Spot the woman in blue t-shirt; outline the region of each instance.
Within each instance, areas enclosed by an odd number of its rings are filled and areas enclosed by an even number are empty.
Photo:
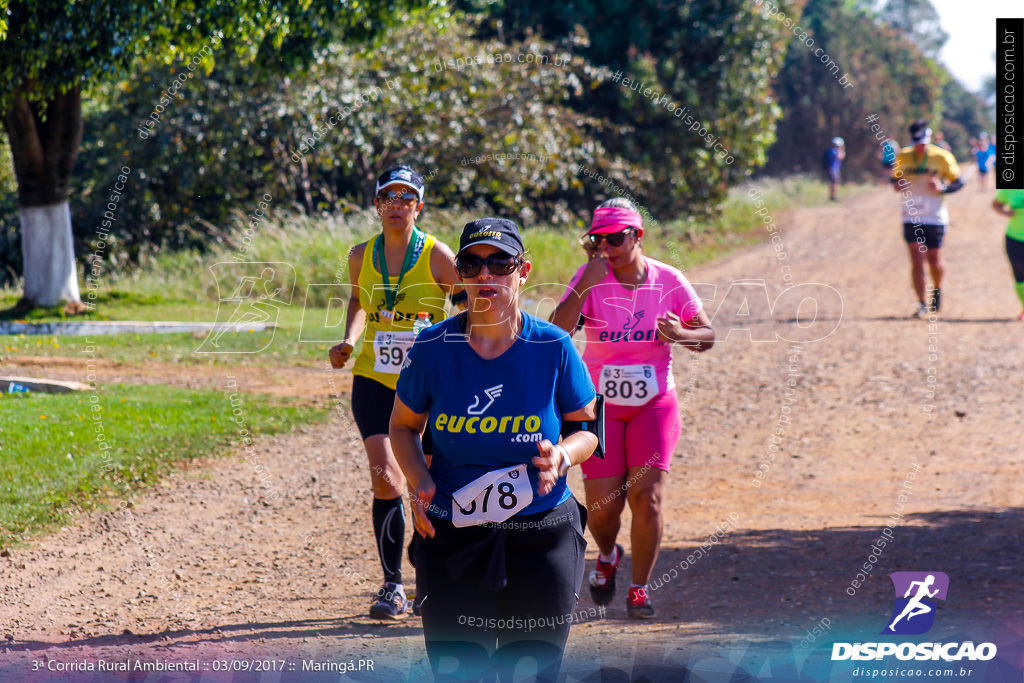
[[[505,219],[484,218],[465,225],[455,265],[468,295],[468,311],[420,332],[399,377],[390,433],[396,457],[411,486],[415,527],[425,539],[416,549],[418,588],[423,594],[421,610],[427,652],[435,675],[444,656],[458,658],[459,668],[452,677],[474,679],[500,672],[511,673],[522,656],[536,659],[541,680],[557,678],[584,568],[583,514],[565,482],[567,469],[587,459],[597,447],[597,437],[588,431],[562,430],[565,421],[587,421],[595,418],[596,392],[583,362],[563,329],[519,310],[519,292],[531,269],[516,223]],[[435,451],[428,469],[423,454],[420,437],[429,426]]]

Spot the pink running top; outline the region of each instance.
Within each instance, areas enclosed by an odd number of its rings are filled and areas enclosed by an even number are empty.
[[[604,393],[599,380],[604,365],[653,365],[660,393],[674,389],[675,385],[671,369],[671,347],[657,338],[657,318],[669,311],[676,313],[684,322],[691,319],[702,310],[702,302],[685,276],[675,268],[648,257],[644,257],[648,269],[646,281],[635,290],[623,287],[609,270],[604,279],[592,288],[584,302],[582,310],[586,343],[583,358],[599,393]],[[569,286],[575,287],[585,268],[585,264],[580,267],[571,280]]]

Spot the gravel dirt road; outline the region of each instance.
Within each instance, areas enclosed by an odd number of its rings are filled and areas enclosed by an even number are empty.
[[[565,655],[568,680],[853,680],[854,662],[829,662],[831,642],[877,641],[893,607],[892,571],[942,571],[950,576],[950,589],[930,634],[909,639],[994,641],[1000,648],[996,660],[975,663],[971,680],[1020,680],[1024,634],[1024,466],[1024,330],[1002,246],[1003,220],[988,208],[992,197],[971,185],[950,198],[952,226],[946,241],[947,276],[941,313],[930,321],[908,319],[914,305],[895,194],[882,188],[830,206],[775,215],[781,238],[687,273],[708,299],[720,343],[701,357],[677,350],[675,369],[685,427],[665,500],[667,520],[656,574],[663,583],[652,594],[659,616],[644,622],[626,620],[623,594],[601,615],[574,626]],[[260,441],[257,458],[281,496],[271,499],[242,453],[192,464],[143,496],[120,502],[0,559],[0,669],[1,680],[337,680],[337,673],[302,672],[302,662],[374,660],[374,670],[346,674],[354,680],[428,680],[418,618],[382,625],[365,616],[380,577],[371,538],[367,466],[348,406],[349,373],[331,373],[324,369],[233,371],[243,388],[336,401],[329,423]],[[140,671],[104,674],[72,670],[81,662],[194,661],[246,668],[266,657],[298,663],[296,672],[172,674]],[[99,370],[108,379],[223,386],[218,367],[124,368],[111,364]],[[69,359],[51,374],[81,380],[77,359]],[[14,358],[19,371],[52,361]],[[871,548],[880,537],[891,539],[878,553]],[[579,610],[594,607],[584,589]],[[578,471],[570,483],[582,495]]]

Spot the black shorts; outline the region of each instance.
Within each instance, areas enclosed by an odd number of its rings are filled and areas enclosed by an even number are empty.
[[[375,380],[356,374],[353,378],[352,395],[352,412],[358,429],[363,440],[376,435],[388,435],[390,420],[394,405],[396,391]],[[433,454],[430,427],[429,425],[422,436],[424,454]]]
[[[436,675],[444,657],[454,657],[460,666],[452,678],[479,679],[495,672],[510,674],[522,657],[535,658],[543,672],[540,680],[556,681],[584,573],[586,510],[572,497],[552,509],[528,515],[516,515],[502,524],[456,528],[450,521],[431,516],[435,537],[418,540],[416,549],[417,587],[422,597],[422,625],[428,658]]]
[[[1006,235],[1005,242],[1007,255],[1010,261],[1013,272],[1015,282],[1019,283],[1024,282],[1024,241],[1020,241]]]
[[[941,249],[944,236],[947,226],[941,225],[932,225],[908,223],[903,223],[904,240],[908,243],[923,243],[926,249]]]

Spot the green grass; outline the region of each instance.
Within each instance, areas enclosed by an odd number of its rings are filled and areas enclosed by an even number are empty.
[[[97,395],[102,412],[91,411],[90,394],[0,396],[0,548],[21,542],[71,520],[77,511],[105,505],[150,485],[175,466],[191,458],[220,453],[239,441],[238,427],[230,421],[231,406],[225,393],[147,385],[104,387]],[[206,333],[99,335],[93,337],[20,335],[0,337],[0,362],[18,356],[90,356],[135,365],[156,361],[185,365],[228,365],[305,366],[325,362],[327,349],[343,329],[315,330],[327,315],[328,292],[322,288],[307,298],[308,284],[348,283],[346,255],[350,247],[380,230],[368,211],[340,217],[284,217],[261,228],[245,261],[289,263],[278,271],[295,277],[291,299],[277,308],[278,329],[273,332],[225,334],[222,349],[247,353],[196,354]],[[93,311],[75,319],[213,321],[227,317],[218,300],[231,292],[218,290],[213,264],[239,261],[238,245],[228,245],[203,253],[155,251],[136,266],[115,265],[101,276]],[[644,246],[652,256],[683,269],[692,268],[769,237],[747,194],[752,185],[735,187],[717,219],[709,223],[676,219],[649,227]],[[584,257],[578,241],[584,225],[573,227],[527,226],[524,235],[534,267],[525,301],[531,311],[542,312],[545,297],[557,298]],[[286,400],[245,395],[245,425],[255,433],[270,434],[288,429],[293,424],[324,418],[324,409],[291,405]],[[783,223],[785,209],[827,203],[826,186],[813,178],[757,181],[771,216]],[[450,245],[457,245],[462,224],[478,215],[428,209],[420,226]],[[66,320],[60,307],[34,310],[17,318],[33,322]],[[92,419],[100,414],[109,451],[98,448]],[[12,306],[21,295],[17,289],[0,290],[0,309]],[[221,288],[238,281],[239,266],[229,266]],[[330,325],[341,321],[344,310],[336,306],[329,314]],[[840,190],[844,198],[869,188],[848,186]]]
[[[109,505],[118,497],[125,497],[156,482],[158,478],[186,460],[226,453],[231,446],[241,447],[240,425],[231,421],[233,408],[226,391],[198,391],[154,385],[124,386],[104,387],[96,393],[0,395],[0,548],[23,543],[33,536],[70,521],[78,511]],[[295,424],[325,418],[327,409],[294,404],[280,398],[242,394],[240,419],[251,434],[264,435],[285,431]],[[109,449],[100,448],[101,443],[109,444]]]
[[[206,353],[196,352],[210,347],[204,344],[207,332],[76,336],[72,335],[0,335],[0,360],[22,356],[81,357],[91,348],[97,358],[120,363],[141,364],[152,361],[202,366],[206,365],[287,366],[311,367],[325,362],[334,335],[341,339],[343,326],[318,334],[312,328],[328,314],[325,309],[309,309],[303,334],[303,310],[300,304],[280,308],[279,329],[251,333],[247,332],[225,334],[220,340],[220,350],[233,353]],[[211,321],[216,319],[216,303],[209,316],[197,319]],[[331,314],[332,323],[341,317],[336,311]],[[159,318],[164,319],[188,320],[191,318]],[[304,338],[318,341],[299,341]]]
[[[778,221],[785,209],[828,204],[827,185],[814,177],[796,176],[783,179],[768,178],[734,187],[715,221],[661,220],[659,227],[651,230],[644,244],[651,255],[685,270],[715,260],[737,249],[770,239],[759,216],[755,215],[748,191],[756,185],[771,215]],[[348,283],[346,256],[350,247],[380,232],[371,212],[354,212],[344,217],[286,217],[261,228],[246,259],[259,262],[288,262],[295,270],[296,284],[292,307],[301,309],[309,284]],[[208,254],[182,253],[161,253],[138,268],[110,274],[110,288],[127,289],[148,296],[173,292],[188,300],[215,303],[218,295],[209,267],[217,262],[233,260],[238,252],[229,246],[220,246]],[[585,226],[527,225],[523,236],[534,264],[533,283],[550,284],[550,288],[539,288],[538,294],[555,296],[583,261],[579,240]],[[460,211],[431,209],[428,205],[419,225],[452,247],[457,246],[463,224],[479,215]],[[868,185],[848,185],[839,189],[842,199],[873,188]],[[309,303],[322,308],[327,302],[321,292],[309,299]]]
[[[176,302],[158,294],[144,295],[129,291],[115,290],[101,293],[97,298],[98,309],[81,315],[71,316],[66,315],[61,305],[50,307],[41,307],[25,312],[15,314],[7,310],[15,304],[20,295],[7,289],[0,297],[0,320],[15,320],[27,322],[44,322],[78,320],[98,320],[125,319],[116,315],[123,310],[167,310]],[[189,303],[183,300],[178,302],[183,311],[188,311]]]
[[[316,320],[324,320],[329,296],[326,288],[307,289],[310,284],[348,284],[346,257],[349,248],[380,230],[370,212],[354,212],[342,217],[285,217],[264,224],[254,238],[245,260],[287,264],[276,269],[294,283],[289,302],[278,306],[278,326],[267,348],[263,348],[271,333],[245,333],[224,335],[225,348],[250,352],[235,354],[194,354],[206,334],[124,335],[103,336],[98,343],[102,357],[121,362],[158,361],[201,364],[310,365],[325,360],[327,348],[342,335],[343,327],[311,335]],[[145,257],[140,266],[117,266],[101,275],[95,310],[78,319],[217,321],[219,297],[227,297],[239,274],[258,275],[261,266],[227,265],[218,290],[213,264],[237,261],[238,245],[219,245],[206,254],[161,251]],[[747,193],[756,184],[771,216],[780,224],[788,208],[827,204],[827,187],[821,181],[803,175],[784,179],[767,179],[734,187],[716,220],[702,223],[694,220],[663,221],[649,228],[644,245],[650,256],[687,270],[770,238]],[[578,241],[584,227],[527,226],[524,235],[534,267],[526,296],[533,301],[558,297],[584,257]],[[0,355],[76,355],[85,348],[84,338],[23,336],[0,339]],[[449,245],[457,245],[461,226],[474,216],[461,212],[427,208],[420,225]],[[26,319],[39,322],[65,319],[59,308],[35,310]],[[14,304],[20,294],[12,289],[0,293],[0,308]],[[840,189],[843,199],[872,188],[868,186],[847,186]],[[341,322],[344,311],[335,307],[330,316],[332,324]],[[333,296],[344,296],[345,288],[333,289]]]

